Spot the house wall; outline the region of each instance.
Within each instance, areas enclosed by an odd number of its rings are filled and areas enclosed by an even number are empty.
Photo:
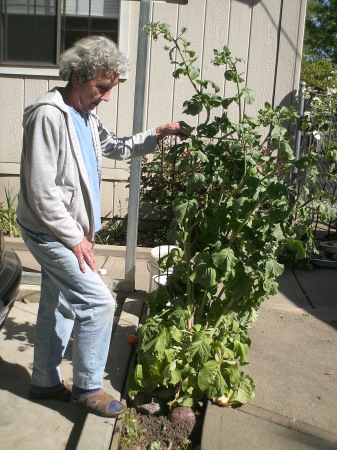
[[[224,68],[216,68],[210,63],[214,48],[220,49],[227,43],[233,55],[245,59],[241,66],[245,76],[247,86],[256,92],[255,103],[246,107],[246,112],[253,116],[266,101],[275,106],[281,104],[288,106],[295,103],[295,95],[298,90],[306,4],[306,0],[189,0],[188,5],[178,5],[171,1],[152,1],[152,21],[169,23],[173,32],[187,26],[186,38],[191,42],[191,49],[195,50],[203,78],[214,80],[221,88],[221,93],[227,96],[233,95],[233,85],[224,80]],[[6,200],[3,186],[13,188],[13,194],[18,193],[22,130],[21,123],[24,107],[35,101],[37,97],[56,85],[65,85],[55,77],[0,75],[0,95],[2,106],[0,110],[0,203]],[[164,40],[149,43],[148,87],[145,108],[146,129],[174,120],[184,120],[194,126],[203,118],[182,115],[182,103],[194,93],[187,80],[174,80],[172,76],[173,67],[169,60],[167,52],[163,49]],[[122,80],[112,92],[110,102],[102,104],[96,109],[105,126],[121,137],[132,133],[137,50],[140,1],[122,0],[130,5],[129,39],[129,70],[127,80]],[[104,159],[103,166],[103,179],[101,197],[102,216],[109,217],[117,216],[125,217],[127,210],[129,163]]]

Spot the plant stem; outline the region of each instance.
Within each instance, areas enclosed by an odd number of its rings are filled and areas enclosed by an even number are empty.
[[[182,60],[187,73],[187,75],[193,87],[197,93],[198,94],[200,94],[200,91],[195,84],[190,75],[189,67],[190,67],[187,63],[183,53],[178,43],[178,39],[173,39],[173,43],[174,42],[177,49]]]
[[[188,218],[185,223],[184,240],[184,250],[185,260],[187,271],[187,305],[192,304],[192,290],[190,277],[191,273],[191,234],[188,230]]]
[[[234,241],[237,237],[239,233],[240,233],[242,229],[247,223],[250,219],[252,215],[256,209],[267,197],[268,196],[267,193],[264,193],[261,197],[256,203],[253,209],[247,214],[245,219],[244,220],[240,225],[238,229],[233,233],[229,241],[229,246],[231,246]]]
[[[198,307],[197,312],[195,316],[195,322],[196,324],[201,322],[204,309],[206,300],[207,298],[207,291],[205,288],[201,305]]]
[[[230,306],[233,304],[234,300],[232,297],[227,303],[218,319],[212,331],[211,336],[215,333],[216,330],[224,319],[226,319],[227,315],[229,311]]]

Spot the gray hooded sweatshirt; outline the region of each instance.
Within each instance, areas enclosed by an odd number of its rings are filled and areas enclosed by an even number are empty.
[[[18,201],[17,216],[19,222],[22,226],[39,234],[50,234],[57,237],[71,248],[80,243],[84,235],[90,242],[94,242],[94,217],[89,182],[75,128],[67,106],[64,101],[57,87],[39,98],[36,103],[26,108],[23,117],[23,143],[21,160],[20,183],[20,192]],[[102,162],[102,156],[118,160],[124,160],[150,153],[157,149],[157,139],[155,129],[124,138],[119,138],[105,129],[97,116],[89,112],[89,121],[92,133],[99,179],[101,182]]]

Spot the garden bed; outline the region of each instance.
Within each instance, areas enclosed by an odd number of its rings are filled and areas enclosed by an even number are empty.
[[[196,411],[196,420],[194,423],[188,422],[177,424],[173,424],[166,415],[159,415],[159,416],[139,414],[134,408],[130,408],[127,415],[128,429],[125,425],[126,421],[125,418],[121,423],[121,436],[119,450],[134,450],[138,448],[141,450],[194,450],[200,449],[203,422],[205,410]],[[134,429],[137,428],[137,433]]]

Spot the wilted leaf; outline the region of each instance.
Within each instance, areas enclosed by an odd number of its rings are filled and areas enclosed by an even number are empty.
[[[231,405],[230,400],[230,396],[224,395],[220,397],[215,397],[212,399],[214,403],[220,406],[226,407],[230,407]]]

